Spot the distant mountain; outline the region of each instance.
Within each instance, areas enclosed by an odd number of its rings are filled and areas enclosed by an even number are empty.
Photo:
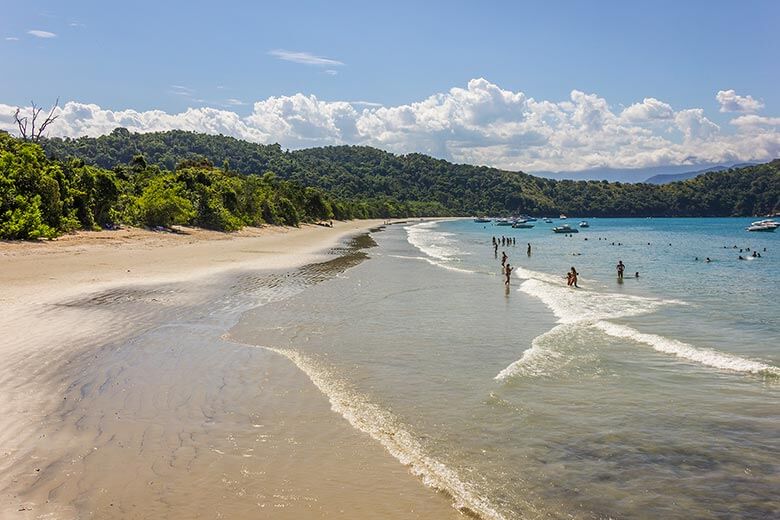
[[[758,164],[754,162],[747,163],[741,163],[729,165],[719,165],[704,169],[680,173],[664,174],[655,175],[646,179],[644,182],[646,183],[659,185],[693,178],[706,173],[713,173],[722,172],[730,169],[741,168]]]
[[[612,182],[634,183],[643,182],[647,177],[658,174],[679,173],[687,172],[691,170],[691,165],[685,166],[658,167],[638,168],[610,168],[606,167],[575,171],[562,171],[558,172],[544,171],[539,171],[527,172],[533,175],[550,179],[583,181],[592,180],[606,180]],[[706,168],[714,165],[708,164],[694,165],[694,167]]]

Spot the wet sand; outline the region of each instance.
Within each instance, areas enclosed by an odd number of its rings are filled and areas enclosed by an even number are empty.
[[[165,236],[158,243],[129,238],[118,248],[82,238],[67,244],[0,244],[1,309],[0,424],[0,518],[447,518],[460,516],[445,497],[425,487],[377,443],[330,410],[328,401],[290,360],[268,351],[226,341],[222,336],[249,308],[303,289],[362,258],[322,254],[342,238],[379,223],[361,222],[338,225],[333,229],[319,227],[214,240],[209,237]]]

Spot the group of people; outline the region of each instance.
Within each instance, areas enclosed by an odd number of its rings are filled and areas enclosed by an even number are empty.
[[[504,285],[509,287],[511,279],[511,274],[514,269],[509,262],[509,258],[505,251],[501,252],[501,261],[502,273],[505,278]],[[566,275],[567,281],[567,286],[578,288],[578,278],[579,274],[573,265]],[[498,240],[494,235],[492,243],[497,257],[498,245],[515,245],[515,239],[502,237]],[[625,266],[620,259],[616,266],[618,280],[622,281],[624,277]],[[531,244],[527,243],[527,254],[530,258],[532,250]],[[635,272],[635,278],[639,278],[639,272]]]
[[[500,238],[492,237],[492,242],[494,249],[494,254],[497,255],[499,245],[504,246],[510,245],[514,246],[516,243],[516,239],[512,237],[507,237],[501,236]]]

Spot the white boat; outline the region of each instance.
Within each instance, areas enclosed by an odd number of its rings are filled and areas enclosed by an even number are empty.
[[[513,222],[508,219],[504,218],[496,220],[495,225],[498,226],[512,226]]]
[[[756,232],[774,232],[779,226],[780,228],[780,223],[770,219],[753,222],[750,226],[746,228],[747,231]]]
[[[579,223],[579,227],[582,228],[587,228],[589,227],[589,223],[586,221],[582,221]]]
[[[563,225],[552,228],[552,230],[556,233],[565,234],[574,233],[578,233],[578,230],[576,228],[572,228],[571,226],[567,224],[563,224]]]
[[[490,218],[484,217],[476,217],[472,220],[476,223],[488,223],[492,221]]]
[[[512,228],[519,229],[529,229],[534,227],[534,224],[531,224],[524,221],[517,221],[519,222],[515,222],[512,226]]]
[[[559,219],[563,220],[567,219],[567,216],[565,214],[561,214],[559,217]]]
[[[552,223],[552,220],[548,218],[544,218],[544,222],[550,224],[548,223]]]

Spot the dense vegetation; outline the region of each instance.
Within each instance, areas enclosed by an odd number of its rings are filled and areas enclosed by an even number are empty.
[[[420,154],[396,155],[369,147],[345,146],[318,148],[289,152],[276,145],[259,145],[231,138],[180,131],[134,134],[120,128],[100,138],[44,139],[41,147],[0,132],[0,238],[44,237],[79,228],[89,229],[121,223],[165,226],[178,223],[231,231],[246,225],[287,224],[328,219],[438,215],[566,214],[584,216],[731,216],[764,214],[780,210],[780,161],[698,176],[693,179],[663,185],[616,183],[601,181],[559,181],[491,168],[454,164]]]
[[[120,224],[145,225],[150,227],[186,224],[227,231],[236,230],[246,225],[276,224],[288,225],[325,220],[389,216],[390,210],[411,213],[415,210],[410,204],[391,208],[380,202],[358,202],[337,200],[316,187],[305,187],[294,181],[285,180],[266,170],[260,175],[244,175],[214,167],[205,159],[183,160],[170,170],[148,163],[142,155],[135,155],[127,163],[115,165],[109,170],[74,157],[61,160],[48,158],[38,144],[14,138],[0,131],[0,238],[20,239],[52,237],[71,230],[108,228]]]
[[[272,171],[282,178],[322,189],[342,200],[381,201],[394,216],[404,216],[410,208],[403,205],[414,204],[412,214],[457,215],[487,214],[504,215],[514,213],[549,214],[563,213],[586,216],[728,216],[765,214],[780,209],[780,178],[778,162],[707,174],[689,180],[658,186],[648,184],[610,183],[603,181],[556,181],[492,168],[453,164],[420,154],[396,155],[372,148],[359,146],[337,146],[286,152],[278,145],[259,145],[224,136],[214,136],[181,131],[133,134],[124,129],[117,129],[111,134],[97,138],[51,139],[43,144],[50,155],[62,159],[73,156],[104,168],[126,163],[141,153],[149,163],[171,170],[181,161],[203,157],[227,171],[248,174]]]

